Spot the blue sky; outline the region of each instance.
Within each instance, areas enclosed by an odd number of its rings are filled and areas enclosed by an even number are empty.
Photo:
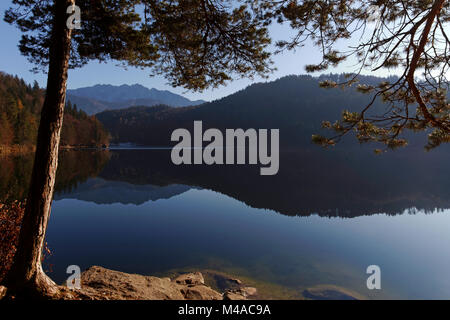
[[[209,101],[223,97],[242,89],[255,82],[267,81],[263,79],[257,78],[253,80],[245,79],[238,79],[225,86],[200,92],[193,92],[180,88],[172,88],[162,76],[150,77],[150,70],[143,70],[132,68],[126,70],[121,67],[116,66],[114,62],[106,63],[100,63],[93,61],[82,68],[69,71],[68,88],[72,89],[99,84],[109,84],[116,85],[137,83],[147,87],[162,90],[168,90],[185,96],[190,99],[203,99]],[[0,24],[1,41],[0,60],[0,70],[23,78],[28,82],[38,81],[41,87],[45,87],[46,81],[46,75],[42,73],[37,74],[30,72],[32,65],[20,53],[17,46],[21,35],[19,30],[3,21],[4,12],[11,4],[10,0],[2,0],[0,4],[1,19]],[[278,55],[273,57],[274,65],[277,69],[268,79],[273,80],[290,74],[305,74],[304,65],[320,61],[320,52],[310,44],[300,49]],[[273,25],[269,30],[274,39],[286,39],[291,32],[288,26]],[[350,63],[329,71],[336,72],[354,72],[354,67]]]

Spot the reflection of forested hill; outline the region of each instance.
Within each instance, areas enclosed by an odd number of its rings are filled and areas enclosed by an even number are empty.
[[[150,200],[155,201],[161,199],[168,199],[172,197],[183,193],[191,189],[191,186],[179,185],[160,186],[152,185],[136,185],[125,182],[117,181],[108,181],[101,178],[93,178],[79,185],[76,189],[68,193],[60,192],[53,198],[56,200],[69,198],[93,202],[99,204],[110,204],[114,203],[131,204],[142,204]]]
[[[27,195],[29,180],[31,176],[33,160],[33,154],[27,154],[22,156],[0,156],[0,203],[17,200],[23,200]]]
[[[163,186],[174,184],[190,185],[213,190],[228,195],[253,207],[271,209],[286,215],[308,215],[314,213],[329,216],[351,217],[368,214],[384,212],[394,214],[412,207],[429,210],[436,208],[450,208],[450,172],[445,170],[450,157],[448,153],[438,150],[433,154],[424,152],[420,149],[412,154],[403,150],[381,156],[355,151],[343,152],[322,150],[318,148],[307,150],[284,150],[281,154],[279,174],[272,176],[260,176],[258,166],[178,166],[171,164],[169,151],[155,150],[124,150],[112,152],[111,160],[99,176],[106,180],[123,181],[137,185],[153,184]]]
[[[447,169],[450,155],[441,149],[426,153],[420,149],[405,149],[379,156],[367,152],[331,150],[327,151],[316,147],[309,149],[284,149],[281,153],[279,174],[272,176],[259,176],[259,166],[176,166],[171,163],[169,150],[70,151],[62,152],[58,172],[55,199],[73,198],[100,203],[118,202],[139,204],[151,200],[170,197],[184,192],[193,187],[209,189],[228,195],[253,207],[271,209],[286,215],[306,215],[317,213],[326,216],[352,217],[383,212],[394,214],[412,207],[429,210],[436,208],[450,208],[450,173]],[[31,170],[31,159],[27,160],[22,157],[0,159],[0,183],[1,199],[20,199],[26,196],[25,186]]]
[[[109,159],[110,153],[107,151],[87,150],[79,151],[68,150],[60,152],[58,168],[55,189],[56,193],[63,191],[69,192],[77,187],[81,183],[87,180],[88,178],[97,176]],[[34,154],[29,153],[21,156],[8,156],[0,157],[0,203],[16,200],[22,200],[26,198],[34,158]]]

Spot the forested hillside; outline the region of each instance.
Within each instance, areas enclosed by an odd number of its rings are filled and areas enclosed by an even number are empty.
[[[40,114],[44,99],[45,90],[40,88],[36,81],[32,86],[25,83],[23,79],[0,72],[0,150],[6,150],[12,147],[31,147],[35,144]],[[81,146],[99,146],[108,144],[108,133],[99,122],[96,118],[76,109],[69,105],[64,116],[64,124],[62,134],[62,145]]]
[[[149,107],[137,107],[120,110],[107,111],[97,114],[97,118],[102,122],[110,133],[115,142],[132,142],[144,145],[166,146],[171,144],[170,139],[172,131],[177,128],[185,128],[192,130],[194,120],[203,120],[203,130],[213,127],[223,130],[227,128],[257,128],[280,129],[280,144],[287,146],[302,147],[311,145],[311,138],[313,134],[333,134],[321,128],[322,121],[328,121],[333,122],[341,118],[342,110],[358,111],[362,109],[368,102],[371,96],[358,92],[356,88],[338,89],[324,89],[319,86],[320,80],[329,79],[339,82],[340,75],[327,75],[319,78],[304,75],[300,76],[288,76],[271,82],[254,84],[240,91],[219,100],[197,106],[179,108],[175,109],[163,106]],[[423,134],[415,136],[410,140],[411,144],[418,143],[422,147],[427,143],[426,138]],[[353,147],[358,145],[355,138],[350,135],[342,142],[347,146]],[[379,83],[382,79],[374,77],[363,77],[363,84]],[[377,101],[372,109],[381,114],[386,107],[381,101]]]
[[[89,116],[82,110],[77,108],[77,105],[72,105],[70,100],[66,105],[61,138],[61,144],[64,146],[103,146],[109,144],[109,133],[105,130],[103,126],[95,116]]]
[[[0,145],[7,145],[19,144],[24,145],[33,144],[35,140],[38,126],[38,115],[44,100],[44,90],[40,89],[36,82],[31,86],[26,84],[23,79],[19,79],[17,76],[13,77],[4,73],[0,73]]]

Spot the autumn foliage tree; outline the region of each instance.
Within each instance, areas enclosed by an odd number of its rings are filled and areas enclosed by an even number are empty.
[[[40,115],[45,94],[45,90],[41,89],[36,82],[32,86],[27,84],[20,78],[0,72],[0,152],[3,150],[22,150],[29,151],[35,145]],[[109,143],[109,135],[95,116],[89,116],[82,111],[72,107],[69,101],[64,113],[64,123],[61,135],[61,144],[67,146],[86,146],[90,147],[108,145]]]
[[[262,75],[270,71],[269,53],[265,49],[270,42],[264,25],[245,4],[238,1],[192,0],[165,1],[161,0],[111,0],[107,1],[73,0],[13,0],[14,7],[5,12],[5,21],[15,25],[24,33],[19,45],[20,50],[39,69],[48,70],[48,76],[45,99],[42,109],[37,139],[35,158],[29,193],[22,223],[14,262],[5,280],[9,291],[15,294],[44,297],[60,297],[60,290],[42,269],[40,259],[50,212],[58,160],[58,154],[65,102],[66,84],[69,68],[82,66],[92,59],[103,61],[114,60],[125,65],[149,69],[152,74],[164,74],[171,84],[195,90],[222,85],[233,77],[243,76]],[[67,28],[67,9],[76,4],[82,10],[81,30]]]
[[[79,110],[76,105],[72,105],[69,100],[65,108],[63,125],[61,135],[61,145],[73,147],[101,147],[109,145],[109,134],[100,122],[96,117],[87,115],[83,110]]]
[[[34,88],[24,82],[23,79],[3,73],[0,73],[0,146],[10,146],[14,144],[27,145],[35,144],[38,124],[37,118],[43,102],[43,91],[39,88]]]

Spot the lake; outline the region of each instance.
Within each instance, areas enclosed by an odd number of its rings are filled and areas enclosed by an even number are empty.
[[[92,150],[66,151],[61,153],[56,189],[46,240],[53,254],[44,261],[49,275],[58,282],[64,282],[68,265],[79,265],[82,270],[94,265],[131,273],[158,275],[190,270],[215,270],[250,279],[276,292],[275,297],[300,298],[305,289],[325,285],[339,286],[371,299],[450,299],[450,279],[447,275],[450,265],[450,177],[447,169],[450,157],[445,151],[438,157],[420,153],[412,159],[407,152],[389,154],[380,158],[359,150],[342,152],[315,150],[282,150],[280,157],[280,170],[277,176],[259,176],[259,165],[221,166],[174,166],[170,160],[170,150],[126,147],[103,151]],[[3,198],[20,198],[26,193],[23,187],[31,169],[30,159],[18,157],[0,159],[0,189]],[[368,290],[366,269],[370,264],[381,267],[381,290]]]

